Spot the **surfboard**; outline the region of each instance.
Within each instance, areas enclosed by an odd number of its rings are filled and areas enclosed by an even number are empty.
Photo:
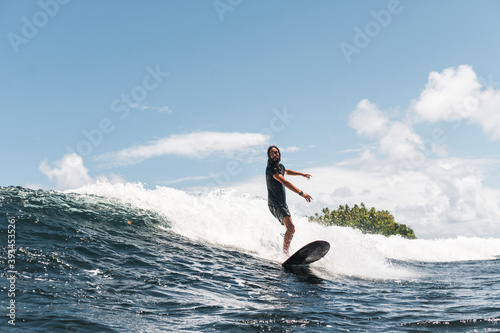
[[[308,244],[303,247],[297,251],[284,262],[283,262],[282,266],[307,265],[317,261],[325,256],[328,252],[330,248],[330,244],[325,241],[318,240]]]

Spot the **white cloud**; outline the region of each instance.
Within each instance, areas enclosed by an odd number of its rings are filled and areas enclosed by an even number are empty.
[[[211,176],[191,176],[189,177],[184,177],[173,180],[165,181],[159,183],[165,185],[170,185],[178,183],[193,181],[206,180],[211,179]]]
[[[109,177],[103,176],[91,177],[88,173],[88,169],[84,166],[82,157],[75,153],[64,155],[61,159],[55,162],[55,166],[51,167],[46,160],[41,162],[38,169],[49,178],[49,181],[55,183],[56,189],[61,190],[75,189],[85,185],[101,181],[102,182],[106,181],[112,184],[119,183],[126,183],[126,180],[119,176],[112,173]]]
[[[296,152],[300,150],[300,148],[295,146],[289,146],[291,147],[280,148],[280,151],[283,153],[292,153]]]
[[[37,184],[33,183],[26,183],[23,187],[30,189],[36,190],[43,189],[43,185],[38,183]]]
[[[113,166],[135,164],[150,158],[165,155],[177,155],[189,158],[202,158],[215,153],[225,155],[231,158],[254,147],[265,145],[269,139],[269,136],[257,133],[241,133],[235,132],[231,133],[215,132],[196,132],[191,134],[179,135],[174,135],[154,141],[144,145],[138,145],[115,152],[100,155],[96,158]]]
[[[400,121],[389,120],[387,112],[380,110],[376,105],[365,99],[357,105],[355,110],[350,115],[349,125],[355,130],[357,135],[364,136],[378,140],[377,148],[379,152],[393,159],[405,159],[416,154],[419,149],[422,149],[422,140],[413,130],[411,125]],[[368,153],[364,152],[365,156]]]
[[[137,103],[132,103],[134,104],[130,104],[129,107],[142,111],[147,110],[156,110],[160,113],[172,113],[172,111],[168,106],[158,107],[154,107],[141,105]]]
[[[414,101],[414,111],[424,120],[434,122],[445,120],[455,120],[459,118],[469,118],[473,110],[473,101],[477,99],[481,86],[472,67],[463,64],[456,69],[452,68],[445,69],[442,73],[432,72],[429,75],[427,84],[424,90],[421,94],[418,100]]]
[[[430,73],[427,84],[424,90],[417,99],[413,101],[413,110],[418,117],[424,121],[428,121],[433,123],[441,121],[456,121],[461,119],[465,119],[481,125],[484,131],[491,139],[500,140],[500,90],[496,90],[491,87],[484,87],[479,81],[476,74],[471,66],[462,65],[457,68],[447,68],[440,73],[434,72]]]
[[[412,101],[411,106],[396,119],[390,119],[387,111],[381,110],[368,100],[362,100],[351,113],[349,125],[356,130],[357,135],[374,139],[374,148],[367,148],[360,154],[360,158],[339,165],[348,165],[358,173],[368,173],[366,187],[370,192],[363,192],[355,177],[349,177],[349,173],[342,169],[335,171],[344,175],[343,181],[357,199],[375,203],[384,207],[392,207],[391,211],[400,217],[402,223],[407,223],[427,237],[437,234],[443,236],[472,235],[486,236],[491,235],[500,236],[500,191],[486,187],[483,182],[485,169],[494,164],[498,165],[498,161],[490,161],[447,157],[446,140],[446,133],[438,128],[434,128],[427,137],[423,138],[414,131],[413,126],[424,121],[435,123],[441,121],[456,121],[455,128],[465,125],[460,120],[467,120],[481,125],[485,134],[492,139],[500,139],[500,92],[490,87],[485,89],[479,82],[472,67],[464,65],[457,68],[447,68],[440,73],[434,72],[429,75],[428,83],[418,99]],[[325,193],[323,197],[325,202],[333,202],[339,198]],[[369,182],[375,176],[385,180],[385,184]]]
[[[156,108],[160,113],[172,113],[172,110],[167,106],[162,106],[164,107],[160,107]]]
[[[58,189],[78,188],[83,185],[90,183],[92,179],[88,174],[88,169],[83,164],[83,159],[75,153],[64,155],[62,159],[55,162],[55,167],[50,167],[47,161],[43,161],[39,166],[39,170],[48,177],[50,182],[55,182]]]
[[[358,103],[355,110],[350,114],[349,124],[352,128],[356,130],[356,134],[371,137],[377,137],[381,135],[386,132],[388,127],[389,119],[386,113],[378,109],[375,104],[373,104],[366,99],[364,99]]]
[[[389,129],[387,131],[380,139],[380,152],[394,159],[407,159],[417,155],[420,150],[422,150],[422,139],[413,130],[410,125],[405,124],[401,122],[392,122]]]
[[[477,105],[478,110],[477,111],[472,118],[472,120],[478,123],[482,126],[484,131],[491,139],[496,140],[500,140],[500,91],[490,88],[481,94],[479,101]]]

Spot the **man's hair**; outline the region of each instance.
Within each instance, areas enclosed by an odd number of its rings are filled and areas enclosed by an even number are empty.
[[[269,147],[267,151],[268,163],[269,164],[271,164],[270,153],[271,149],[275,148],[276,149],[277,149],[281,159],[281,153],[278,147],[274,145],[273,145]]]

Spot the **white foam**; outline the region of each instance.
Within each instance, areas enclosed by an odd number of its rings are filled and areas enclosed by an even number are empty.
[[[500,239],[491,238],[465,237],[460,236],[455,238],[424,240],[419,239],[415,240],[409,240],[396,236],[386,237],[378,235],[369,236],[374,243],[376,248],[389,258],[408,261],[437,262],[445,262],[475,260],[489,260],[496,259],[500,254]]]
[[[208,194],[192,195],[180,190],[166,187],[158,187],[153,190],[146,189],[140,184],[120,184],[98,183],[91,185],[87,185],[73,192],[84,194],[92,194],[115,199],[138,208],[154,211],[163,215],[169,220],[171,230],[188,238],[227,248],[235,248],[246,253],[279,263],[284,259],[281,252],[283,238],[279,235],[285,230],[268,211],[266,199],[235,194],[231,192],[216,192]],[[355,276],[366,278],[399,279],[415,277],[418,273],[390,263],[387,259],[396,259],[408,261],[445,261],[493,259],[500,254],[500,241],[496,239],[466,238],[427,240],[409,240],[398,237],[387,237],[376,235],[365,235],[354,229],[333,226],[327,227],[308,222],[308,218],[297,215],[291,206],[296,233],[291,246],[291,253],[309,242],[320,239],[330,242],[331,249],[327,256],[313,265],[331,274]]]

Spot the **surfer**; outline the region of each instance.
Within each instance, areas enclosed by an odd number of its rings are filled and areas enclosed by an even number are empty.
[[[275,146],[270,146],[267,151],[268,158],[268,162],[266,170],[266,179],[268,194],[268,206],[273,216],[277,218],[280,223],[286,227],[283,244],[283,251],[288,258],[289,254],[289,248],[295,229],[286,201],[285,187],[305,198],[305,199],[309,203],[313,198],[308,194],[300,190],[284,177],[284,175],[301,176],[310,179],[311,175],[287,169],[280,163],[281,159],[281,154],[279,148]]]

